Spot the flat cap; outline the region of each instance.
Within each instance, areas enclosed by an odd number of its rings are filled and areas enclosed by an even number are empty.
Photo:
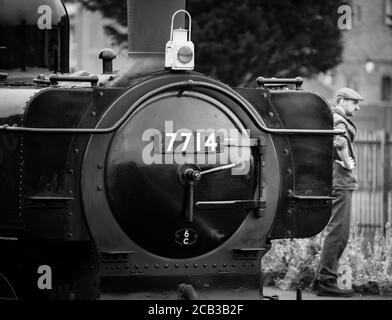
[[[336,97],[337,99],[341,98],[355,100],[359,101],[363,101],[364,99],[359,93],[354,90],[350,88],[342,88],[337,92]]]

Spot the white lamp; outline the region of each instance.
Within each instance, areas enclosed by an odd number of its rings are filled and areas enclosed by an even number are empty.
[[[375,67],[375,63],[369,58],[367,58],[365,64],[365,69],[368,74],[372,73],[374,71]]]

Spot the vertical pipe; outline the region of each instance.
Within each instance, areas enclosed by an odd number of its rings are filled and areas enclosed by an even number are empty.
[[[391,153],[388,147],[389,138],[389,134],[386,132],[384,132],[383,137],[383,145],[382,143],[383,149],[382,147],[383,151],[382,153],[383,157],[383,174],[384,178],[383,185],[383,193],[382,191],[383,197],[383,224],[384,236],[385,234],[385,225],[388,220],[388,195],[390,186],[389,184],[390,180],[391,168]]]

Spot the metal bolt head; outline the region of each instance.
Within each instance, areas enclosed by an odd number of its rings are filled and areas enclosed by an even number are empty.
[[[201,176],[201,173],[199,171],[195,171],[193,174],[193,178],[196,180],[200,180]]]

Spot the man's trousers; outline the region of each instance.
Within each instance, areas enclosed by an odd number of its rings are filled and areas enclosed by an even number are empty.
[[[319,268],[318,281],[325,281],[330,279],[337,280],[338,274],[339,260],[348,242],[350,231],[350,218],[352,199],[353,190],[343,189],[333,189],[333,195],[334,198],[332,206],[332,214],[329,222],[327,226],[327,235],[324,241]]]

